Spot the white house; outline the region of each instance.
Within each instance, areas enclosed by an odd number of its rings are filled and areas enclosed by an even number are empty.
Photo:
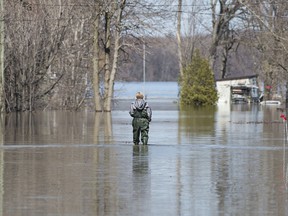
[[[216,80],[216,86],[218,93],[219,98],[218,100],[218,104],[227,103],[243,103],[258,102],[259,98],[259,89],[257,83],[257,75],[253,75],[251,76],[232,78],[226,79]]]

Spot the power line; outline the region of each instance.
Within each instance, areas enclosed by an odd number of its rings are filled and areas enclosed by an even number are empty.
[[[90,17],[80,17],[70,16],[72,17],[68,17],[50,18],[44,18],[43,20],[80,20],[84,20],[92,18]],[[12,21],[17,22],[30,22],[39,21],[39,19],[15,19],[11,18],[9,19],[0,19],[0,22]],[[249,17],[253,17],[270,18],[288,19],[288,16],[277,16],[261,15],[257,15],[249,14]],[[204,12],[188,12],[182,11],[182,13],[196,15],[203,15],[212,16],[212,13]],[[218,14],[220,13],[214,15],[219,16],[226,15],[224,14]],[[179,11],[170,11],[173,13],[177,13]],[[234,17],[237,18],[237,16]],[[239,17],[240,19],[240,16]]]
[[[35,3],[29,3],[29,5],[39,5],[53,7],[75,7],[73,6],[82,7],[89,7],[92,5],[84,4],[55,4]],[[187,14],[203,15],[207,15],[212,16],[213,12],[205,12],[201,11],[193,12],[195,11],[190,11],[183,9],[185,10],[180,11],[176,10],[167,10],[164,12],[176,13],[181,12]],[[43,19],[46,20],[62,20],[77,19],[82,19],[80,20],[92,18],[90,17],[75,17],[71,16],[72,17],[47,18]],[[38,19],[15,19],[11,18],[13,19],[0,19],[0,21],[16,21],[21,22],[21,21],[25,22],[29,22],[38,21]],[[146,4],[143,6],[156,7],[178,7],[178,5],[162,4],[152,4],[146,5]],[[256,17],[273,18],[284,18],[282,19],[288,18],[288,16],[272,16],[265,14],[260,14]],[[182,5],[182,9],[184,7],[204,7],[208,9],[208,5],[194,4],[185,4],[187,5]],[[219,16],[225,15],[225,13],[217,13],[214,15]],[[249,14],[247,15],[251,17],[255,17],[257,16],[253,14]],[[279,5],[283,3],[274,3],[277,5],[278,4]],[[131,4],[133,3],[127,3],[129,4],[127,5]],[[255,3],[254,4],[255,5],[259,5]],[[250,5],[254,5],[252,4],[250,4]]]
[[[59,7],[71,7],[75,6],[80,7],[90,7],[94,5],[92,4],[54,4],[48,3],[50,4],[44,3],[30,3],[26,2],[27,5],[28,3],[31,7],[33,5],[37,6],[41,5],[40,6]],[[177,7],[180,5],[176,4],[141,4],[141,6],[152,7]],[[184,7],[204,7],[206,8],[212,6],[209,4],[185,4],[181,6]],[[287,2],[286,1],[284,2],[277,2],[269,4],[274,6],[277,5],[286,5]],[[250,3],[249,6],[254,6],[263,5],[265,4],[254,3]],[[232,3],[234,4],[228,4],[225,6],[232,6],[239,5],[236,3]],[[127,5],[135,5],[135,3],[129,3],[128,1]],[[246,5],[239,3],[243,6],[245,6]],[[113,2],[112,3],[113,5]]]
[[[48,3],[50,4],[42,3],[30,3],[26,2],[27,5],[34,6],[32,5],[39,6],[60,7],[70,7],[74,6],[85,7],[90,7],[94,5],[92,4],[54,4]],[[141,6],[150,7],[166,7],[170,6],[174,7],[178,7],[178,5],[177,4],[173,5],[175,4],[141,4]],[[200,5],[196,4],[186,4],[181,6],[188,7],[209,7],[209,5],[203,5],[205,4]],[[126,3],[126,5],[135,5],[135,3]]]

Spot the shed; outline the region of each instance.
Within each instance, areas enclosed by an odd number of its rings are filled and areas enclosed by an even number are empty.
[[[257,82],[257,75],[251,75],[249,76],[237,77],[218,80],[216,80],[216,87],[218,92],[219,100],[218,98],[218,103],[243,103],[258,102],[259,100],[259,90]]]

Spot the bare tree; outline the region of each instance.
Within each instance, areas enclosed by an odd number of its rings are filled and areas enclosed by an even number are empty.
[[[154,35],[164,30],[165,24],[163,20],[172,17],[165,1],[159,0],[154,2],[142,0],[129,2],[125,0],[118,1],[72,0],[32,0],[26,1],[12,0],[6,3],[5,29],[7,33],[5,43],[5,98],[7,111],[20,111],[50,108],[58,108],[77,109],[90,100],[86,96],[91,93],[92,84],[96,111],[111,111],[114,83],[120,64],[129,59],[127,48],[140,53],[143,46],[139,47],[149,35]],[[161,73],[161,77],[169,77],[166,75]],[[169,70],[165,68],[164,72]]]
[[[271,86],[273,93],[277,93],[278,89],[280,89],[284,82],[287,82],[288,74],[288,51],[287,22],[286,18],[288,7],[288,3],[285,1],[271,1],[264,0],[260,1],[242,1],[242,3],[246,8],[249,14],[249,27],[254,30],[253,34],[253,38],[250,42],[250,46],[258,50],[259,54],[259,62],[261,65],[260,75],[265,82],[265,86]],[[270,88],[267,95],[269,100],[272,96]],[[279,92],[284,96],[285,91]]]
[[[224,51],[222,53],[223,57],[222,60],[222,64],[226,64],[227,60],[228,53],[234,43],[234,39],[230,34],[230,27],[231,22],[237,18],[241,13],[241,7],[240,0],[234,0],[230,1],[226,0],[210,0],[210,3],[212,15],[212,38],[210,50],[210,66],[214,69],[216,59],[218,54],[217,50],[221,45]],[[225,78],[225,70],[226,66],[222,65],[221,78]]]
[[[93,87],[94,91],[95,109],[97,112],[102,111],[101,99],[100,86],[100,54],[99,37],[100,21],[101,7],[98,1],[97,3],[96,1],[95,6],[96,16],[94,26],[95,31],[94,34],[93,43],[94,47],[93,64]]]
[[[61,19],[61,12],[55,16],[55,11],[44,6],[50,2],[45,1],[45,4],[40,0],[32,4],[16,1],[10,1],[6,5],[7,16],[6,21],[7,38],[5,44],[6,48],[5,75],[5,89],[6,111],[22,111],[27,110],[31,111],[38,107],[40,107],[63,76],[62,72],[57,72],[59,76],[53,77],[53,62],[55,61],[65,35],[67,23]]]
[[[191,61],[195,48],[199,49],[204,50],[208,47],[207,40],[203,40],[208,29],[207,25],[208,24],[204,22],[205,18],[201,15],[207,13],[207,6],[200,0],[194,0],[192,1],[187,1],[183,3],[185,6],[182,11],[184,12],[185,16],[182,20],[181,26],[183,26],[182,31],[183,36],[182,39],[182,66],[185,66],[191,63]],[[202,53],[206,56],[208,53]]]
[[[126,4],[126,0],[123,0],[119,3],[112,1],[98,2],[95,4],[96,12],[96,16],[94,25],[95,29],[94,38],[94,64],[93,82],[95,102],[95,111],[104,111],[111,112],[111,102],[113,95],[114,82],[117,69],[118,65],[118,59],[119,55],[121,34],[122,28],[123,12],[125,8]],[[103,64],[104,72],[104,84],[103,92],[100,91],[101,87],[101,81],[100,83],[101,75],[100,62],[101,48],[103,48],[104,66]],[[104,31],[104,37],[100,38],[99,36],[101,27],[100,21],[103,21]],[[100,46],[101,39],[103,44]]]
[[[122,53],[127,55],[126,48],[129,47],[133,47],[137,51],[137,44],[143,44],[143,34],[149,35],[150,31],[154,33],[155,28],[159,23],[159,19],[163,18],[161,11],[166,6],[156,5],[156,6],[148,1],[139,1],[127,2],[126,0],[116,1],[99,1],[95,3],[95,10],[97,15],[94,24],[95,29],[94,38],[94,63],[93,82],[95,101],[95,110],[98,112],[103,111],[110,112],[112,107],[112,102],[115,78],[119,68],[119,57]]]

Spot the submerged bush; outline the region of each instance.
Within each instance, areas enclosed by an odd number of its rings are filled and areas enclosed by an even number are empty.
[[[192,62],[184,68],[183,73],[183,78],[181,81],[181,85],[180,100],[181,104],[186,105],[194,105],[198,106],[213,105],[217,102],[218,98],[213,74],[210,68],[208,60],[200,56],[198,49],[192,57]]]

